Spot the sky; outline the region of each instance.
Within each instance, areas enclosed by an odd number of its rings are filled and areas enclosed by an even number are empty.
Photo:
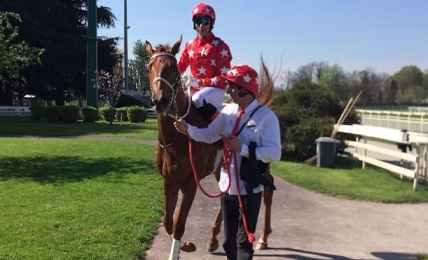
[[[271,70],[293,71],[312,62],[325,62],[329,65],[340,65],[345,72],[360,71],[366,69],[370,69],[377,73],[387,73],[391,75],[400,70],[403,66],[416,65],[423,71],[428,70],[428,0],[251,0],[211,0],[206,2],[214,8],[217,16],[213,33],[225,41],[229,46],[233,55],[232,65],[247,64],[258,70],[261,56]],[[154,46],[163,43],[174,44],[182,34],[183,44],[196,36],[191,19],[191,10],[202,1],[184,0],[127,0],[128,48],[128,59],[134,59],[132,51],[136,41],[148,41]],[[98,0],[96,5],[109,7],[116,17],[115,28],[98,30],[98,36],[121,37],[119,48],[124,50],[124,0]]]

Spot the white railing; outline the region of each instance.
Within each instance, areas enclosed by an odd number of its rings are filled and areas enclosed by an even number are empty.
[[[353,150],[348,149],[352,156],[363,162],[362,166],[364,169],[366,163],[374,165],[400,175],[400,177],[405,176],[413,180],[413,188],[416,189],[419,181],[423,180],[428,181],[428,134],[415,132],[405,132],[400,130],[381,127],[361,125],[335,125],[339,133],[345,133],[355,135],[357,140],[345,140],[345,144]],[[407,153],[397,150],[396,146],[381,145],[386,142],[394,143],[403,147],[410,147],[415,148],[416,153]],[[402,163],[398,165],[392,163],[390,159],[399,159]],[[367,143],[367,138],[378,140],[379,142],[375,142]],[[410,168],[406,165],[413,165]]]
[[[405,129],[409,131],[422,132],[428,132],[428,112],[407,112],[372,110],[365,110],[357,109],[356,111],[362,120],[360,124],[366,125],[383,127],[401,130]]]
[[[24,106],[0,106],[0,116],[30,116],[31,114],[30,107]]]

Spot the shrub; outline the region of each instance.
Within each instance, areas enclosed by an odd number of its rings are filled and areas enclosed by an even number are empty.
[[[44,116],[48,122],[58,122],[61,118],[61,107],[57,106],[48,106],[44,108]]]
[[[145,122],[145,121],[147,118],[147,110],[143,107],[135,106],[133,106],[128,108],[128,117],[130,122],[134,123]]]
[[[37,122],[38,122],[42,119],[43,115],[43,108],[39,103],[35,103],[31,105],[30,109],[31,113],[32,121]]]
[[[73,105],[68,105],[61,107],[61,119],[63,122],[70,123],[76,123],[79,118],[79,109],[77,106]]]
[[[116,112],[115,117],[117,121],[121,121],[121,113],[122,115],[122,121],[129,121],[127,113],[128,109],[128,107],[122,107],[120,108],[116,108]]]
[[[96,121],[99,119],[99,115],[97,110],[96,108],[91,106],[86,106],[88,107],[84,107],[80,110],[80,114],[82,118],[83,122],[87,122],[91,123]]]
[[[102,118],[106,120],[108,122],[113,122],[114,120],[115,112],[115,108],[111,106],[107,105],[105,105],[99,109],[99,112]]]
[[[132,96],[124,94],[121,94],[116,104],[116,108],[127,107],[135,106],[139,106],[150,107],[150,102],[147,102],[147,100],[143,99],[143,101],[140,100],[135,98]]]
[[[289,160],[305,160],[316,154],[316,145],[315,140],[319,137],[330,136],[335,123],[340,116],[343,110],[340,100],[334,92],[329,88],[319,85],[311,83],[299,83],[294,85],[291,89],[278,95],[274,101],[272,108],[278,117],[280,124],[282,153],[283,157]],[[352,123],[358,123],[358,118],[350,115],[345,122]]]

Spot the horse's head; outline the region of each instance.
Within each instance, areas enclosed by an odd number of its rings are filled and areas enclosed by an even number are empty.
[[[158,45],[154,50],[150,42],[146,41],[146,50],[150,57],[150,61],[148,65],[148,73],[151,86],[151,101],[155,104],[157,113],[165,114],[171,110],[176,98],[177,94],[181,87],[180,76],[177,67],[177,60],[174,56],[178,53],[182,40],[182,36],[180,36],[179,40],[172,46],[165,44]]]

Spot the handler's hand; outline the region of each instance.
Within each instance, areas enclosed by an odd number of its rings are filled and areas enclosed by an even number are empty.
[[[242,147],[242,144],[236,136],[232,135],[230,135],[226,136],[222,135],[223,140],[225,143],[227,148],[234,151],[241,151]]]
[[[188,129],[188,125],[186,121],[182,119],[178,119],[178,120],[174,122],[174,125],[176,129],[179,133],[185,134],[186,133]]]

